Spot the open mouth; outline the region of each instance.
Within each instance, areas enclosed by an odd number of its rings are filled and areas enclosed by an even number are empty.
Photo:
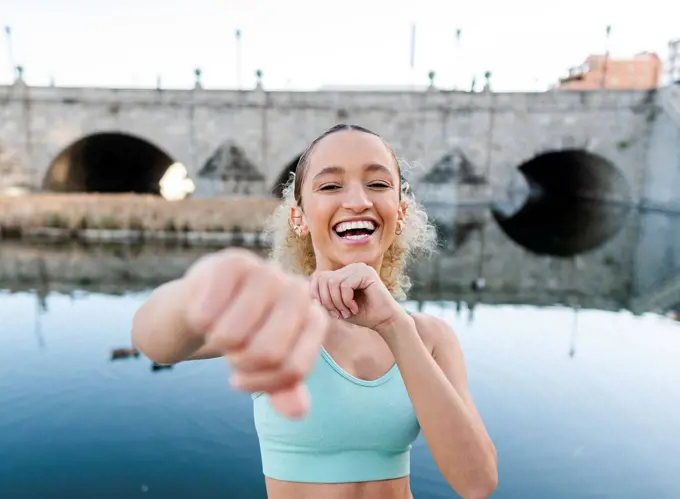
[[[377,228],[377,224],[370,220],[362,220],[358,221],[353,221],[341,222],[335,225],[333,229],[336,234],[341,238],[347,240],[360,240],[368,238],[374,233]]]

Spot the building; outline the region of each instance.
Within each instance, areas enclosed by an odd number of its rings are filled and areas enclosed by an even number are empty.
[[[604,88],[614,90],[646,90],[658,88],[662,74],[662,63],[659,57],[654,53],[644,52],[636,55],[631,59],[611,59],[604,55],[590,55],[583,64],[570,69],[567,77],[561,78],[557,90],[595,90]]]
[[[667,83],[680,82],[680,38],[668,42],[668,58],[666,66]]]

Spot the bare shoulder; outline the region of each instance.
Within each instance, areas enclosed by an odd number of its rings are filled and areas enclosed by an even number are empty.
[[[435,360],[447,377],[461,394],[467,394],[467,378],[465,362],[461,346],[455,333],[450,325],[441,319],[421,313],[413,313],[412,315],[421,338]]]
[[[412,313],[411,315],[414,320],[416,327],[421,338],[430,351],[434,353],[439,348],[460,348],[457,337],[451,326],[443,320],[437,317],[421,313]]]

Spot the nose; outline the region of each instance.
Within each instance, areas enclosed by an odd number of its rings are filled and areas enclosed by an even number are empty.
[[[350,210],[356,213],[361,213],[372,207],[373,203],[362,185],[354,185],[348,189],[342,204],[344,209]]]

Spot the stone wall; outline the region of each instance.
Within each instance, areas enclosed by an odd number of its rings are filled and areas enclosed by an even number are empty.
[[[643,204],[647,207],[669,209],[680,212],[680,87],[670,87],[664,91],[662,100],[663,104],[650,128],[645,185],[643,196]]]
[[[230,191],[231,185],[216,186],[213,178],[203,178],[201,173],[220,150],[232,150],[249,169],[244,176],[265,179],[247,190],[253,194],[268,192],[286,168],[318,134],[339,121],[362,124],[382,134],[402,158],[414,165],[415,183],[444,158],[454,153],[464,157],[472,177],[483,177],[489,182],[483,196],[505,191],[511,183],[517,166],[543,152],[580,148],[609,159],[621,172],[638,200],[644,184],[649,120],[657,104],[654,92],[557,92],[504,94],[430,91],[426,92],[291,92],[186,90],[180,91],[10,87],[0,87],[0,138],[26,157],[37,187],[45,176],[50,165],[65,148],[88,135],[104,132],[120,132],[146,140],[186,166],[197,187],[196,196]]]

